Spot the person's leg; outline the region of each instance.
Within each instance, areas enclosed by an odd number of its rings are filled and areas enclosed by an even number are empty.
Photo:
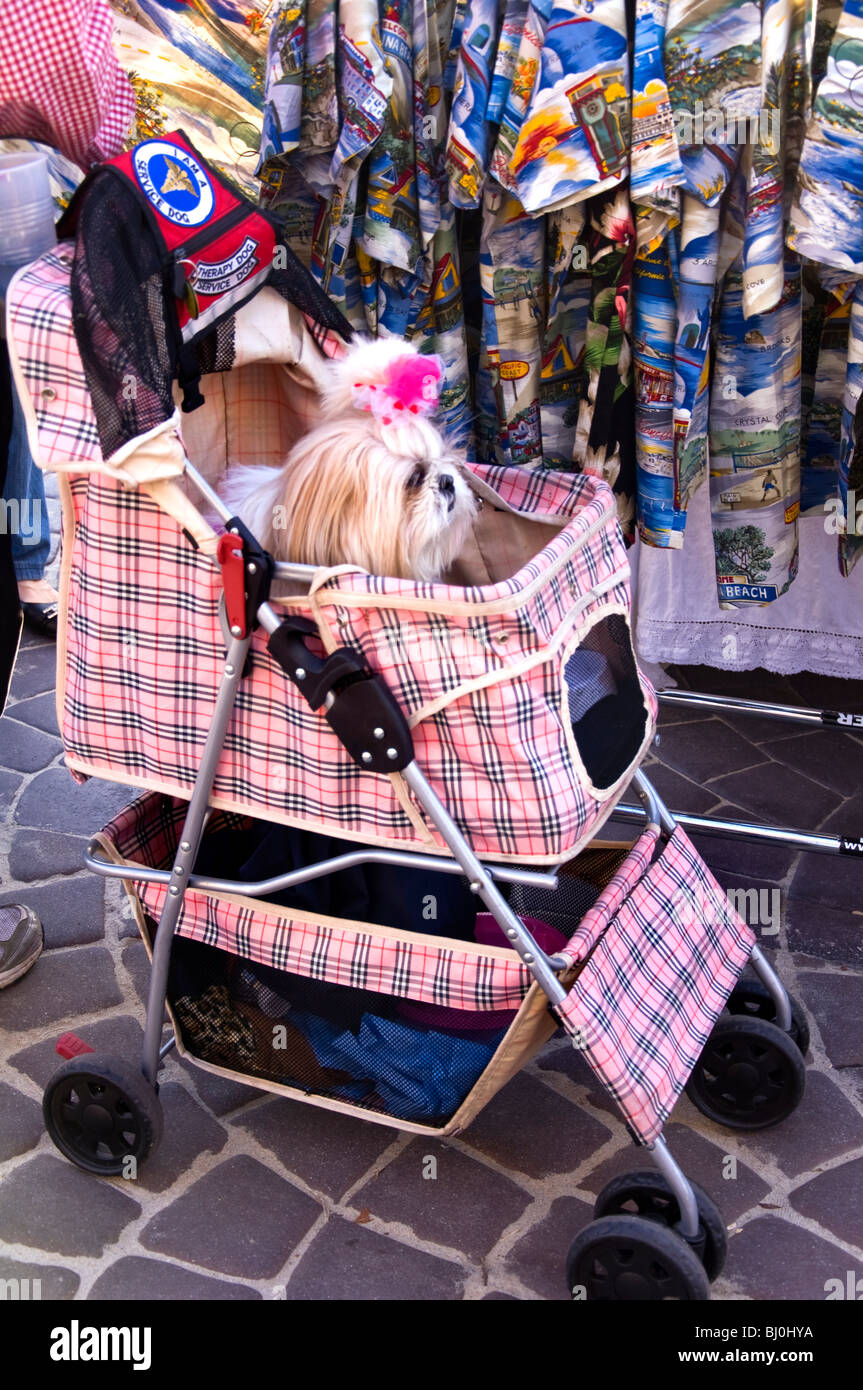
[[[25,974],[37,960],[43,949],[44,935],[40,920],[31,909],[23,905],[13,904],[0,907],[0,989],[5,988]]]
[[[25,620],[29,625],[46,634],[55,633],[58,595],[44,575],[50,552],[50,527],[42,474],[31,458],[23,412],[13,381],[11,385],[13,404],[13,418],[4,491],[6,525],[10,532],[13,563]]]

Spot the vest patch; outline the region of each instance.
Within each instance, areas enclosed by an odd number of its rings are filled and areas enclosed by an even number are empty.
[[[255,271],[259,263],[255,254],[258,250],[259,243],[251,236],[247,236],[236,252],[229,258],[219,263],[198,261],[192,276],[192,285],[197,293],[208,295],[218,295],[237,287]]]
[[[133,152],[133,167],[140,186],[146,197],[163,217],[176,225],[195,227],[206,221],[213,212],[215,201],[213,186],[203,167],[193,155],[179,145],[167,140],[149,140],[138,145]]]

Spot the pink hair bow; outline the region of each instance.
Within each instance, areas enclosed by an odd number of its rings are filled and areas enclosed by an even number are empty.
[[[403,412],[415,415],[429,413],[437,407],[443,379],[443,361],[439,356],[410,353],[394,359],[377,382],[355,382],[353,388],[354,403],[357,408],[369,411],[385,424],[392,424]]]

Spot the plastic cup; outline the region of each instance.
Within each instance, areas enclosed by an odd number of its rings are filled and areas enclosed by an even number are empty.
[[[4,278],[8,281],[15,269],[30,262],[56,245],[55,210],[50,187],[47,158],[42,154],[26,153],[0,154],[0,276],[7,272]]]

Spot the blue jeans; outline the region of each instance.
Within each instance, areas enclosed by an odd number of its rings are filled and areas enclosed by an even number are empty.
[[[33,459],[29,449],[23,412],[13,380],[11,384],[13,403],[13,421],[9,449],[3,507],[0,522],[10,534],[13,564],[17,581],[36,580],[43,578],[50,552],[50,527],[42,474]]]

